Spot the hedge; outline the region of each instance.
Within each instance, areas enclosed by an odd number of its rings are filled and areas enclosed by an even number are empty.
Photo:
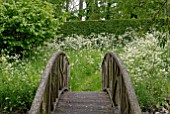
[[[109,33],[118,34],[123,34],[128,28],[137,29],[141,27],[144,28],[149,28],[150,24],[151,24],[151,20],[149,19],[144,19],[115,19],[113,20],[104,20],[93,21],[85,21],[69,22],[65,22],[63,26],[61,27],[61,31],[60,31],[64,36],[68,36],[73,34],[80,35],[88,35],[92,33]]]

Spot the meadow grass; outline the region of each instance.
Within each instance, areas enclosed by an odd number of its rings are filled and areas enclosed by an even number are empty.
[[[133,83],[133,88],[134,86],[135,90],[140,106],[143,110],[149,110],[159,108],[162,106],[165,107],[170,110],[170,107],[168,103],[170,100],[170,63],[170,40],[167,41],[167,43],[164,48],[160,48],[158,39],[152,34],[147,34],[144,38],[138,39],[128,44],[124,47],[123,48],[124,52],[119,54],[120,55],[127,67]]]
[[[76,51],[78,50],[71,51],[67,51],[68,57],[71,64],[71,91],[101,91],[101,66],[102,60],[104,55],[102,51],[98,50],[90,49],[92,50],[82,49],[84,50]]]
[[[20,58],[16,55],[12,57],[10,57],[7,55],[3,55],[1,56],[0,67],[0,110],[3,111],[15,111],[28,110],[30,107],[32,102],[42,74],[44,68],[47,63],[48,60],[53,52],[53,50],[46,49],[44,46],[41,50],[38,49],[33,52],[30,56],[25,58],[19,59]],[[11,61],[12,59],[12,63]]]
[[[135,38],[135,40],[130,43],[126,43],[126,45],[117,44],[118,46],[115,45],[114,41],[109,41],[113,38],[109,37],[96,36],[90,38],[90,40],[81,36],[67,38],[62,42],[58,43],[59,42],[50,43],[44,47],[40,47],[34,51],[31,55],[20,60],[17,56],[12,57],[13,62],[7,61],[11,58],[7,55],[2,55],[0,62],[0,111],[16,111],[29,110],[32,102],[44,69],[50,57],[54,51],[58,51],[60,49],[64,50],[67,54],[71,65],[71,81],[70,85],[71,91],[101,91],[101,65],[103,57],[107,50],[118,53],[128,69],[130,75],[132,80],[133,84],[140,106],[144,110],[150,110],[156,107],[164,106],[168,109],[170,109],[166,101],[170,99],[170,71],[169,73],[170,67],[168,63],[170,63],[169,46],[169,42],[164,49],[160,48],[157,44],[157,40],[153,38],[152,34],[148,34],[145,38]],[[104,42],[99,42],[103,38]],[[118,36],[122,38],[120,39],[125,38],[122,36]],[[134,35],[133,37],[138,37]]]

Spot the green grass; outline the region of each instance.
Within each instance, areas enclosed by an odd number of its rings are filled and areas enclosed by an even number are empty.
[[[3,56],[0,65],[1,63],[0,76],[0,110],[2,111],[16,111],[18,112],[24,110],[22,109],[29,110],[35,94],[44,69],[46,65],[48,60],[54,51],[58,51],[54,49],[46,48],[42,47],[34,52],[33,54],[28,57],[24,58],[20,60],[15,57],[13,62],[8,62],[9,57],[7,56]],[[89,50],[86,49],[77,51],[74,50],[70,51],[66,51],[67,54],[71,65],[71,91],[101,91],[101,64],[104,53],[103,51],[93,49]]]
[[[68,45],[64,42],[64,47],[65,51],[68,56],[71,66],[71,81],[70,85],[71,91],[102,91],[101,72],[101,65],[103,57],[107,50],[108,49],[119,54],[128,69],[140,106],[144,110],[150,110],[156,107],[165,106],[168,110],[170,108],[167,104],[166,100],[170,100],[170,67],[169,65],[170,57],[167,45],[164,49],[159,48],[156,44],[156,40],[149,35],[148,34],[148,38],[136,40],[131,43],[127,43],[124,47],[120,46],[113,48],[108,48],[100,47],[103,45],[97,45],[95,42],[95,47],[86,46],[89,48],[85,48],[84,42],[81,37],[75,40],[71,38],[67,41]],[[15,57],[13,62],[8,61],[6,60],[10,58],[7,56],[2,56],[0,60],[0,111],[20,111],[24,109],[29,109],[33,100],[36,91],[44,69],[49,59],[53,52],[58,50],[60,46],[58,48],[55,43],[50,46],[42,47],[36,50],[28,57],[19,60]],[[112,47],[112,43],[106,36],[105,39],[104,46]],[[74,48],[69,49],[72,43],[71,41],[75,42]],[[86,41],[89,42],[89,40]]]
[[[48,50],[48,52],[46,48],[41,48],[41,50],[33,50],[36,51],[26,58],[22,58],[24,59],[20,60],[16,57],[13,57],[13,62],[8,61],[8,59],[11,57],[7,56],[3,56],[1,57],[0,66],[0,112],[1,110],[6,111],[22,111],[23,109],[28,110],[29,110],[31,105],[36,91],[44,68],[47,63],[48,60],[53,52],[53,50]]]
[[[66,52],[68,56],[69,60],[71,64],[71,86],[70,84],[71,91],[102,91],[102,74],[101,67],[102,61],[106,52],[107,51],[104,51],[96,49],[80,49],[82,50],[78,50],[66,51]],[[123,52],[121,48],[117,48],[113,51],[118,52]]]
[[[102,51],[98,50],[90,49],[92,50],[86,49],[82,49],[84,50],[74,51],[67,51],[68,56],[71,64],[71,91],[100,91],[102,90],[101,85],[101,65],[104,54]]]
[[[163,106],[170,110],[170,106],[169,106],[167,101],[169,101],[170,99],[170,63],[170,50],[169,52],[170,46],[170,42],[168,41],[164,48],[160,48],[157,44],[158,44],[158,39],[154,38],[152,34],[148,34],[145,39],[139,39],[132,42],[126,45],[126,47],[123,47],[124,52],[122,54],[121,52],[121,57],[126,65],[127,67],[133,83],[133,86],[135,90],[140,106],[143,110],[149,110]]]

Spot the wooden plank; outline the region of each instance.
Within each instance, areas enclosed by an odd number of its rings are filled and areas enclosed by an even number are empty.
[[[113,114],[113,109],[112,104],[109,97],[107,93],[103,92],[65,92],[61,97],[57,106],[56,107],[54,114],[75,114],[73,113],[82,114]]]
[[[82,103],[80,102],[85,103],[89,103],[87,102],[92,103],[110,103],[110,100],[105,98],[101,99],[103,98],[96,99],[98,98],[94,99],[96,98],[92,99],[87,99],[82,97],[81,99],[71,98],[60,98],[60,101],[64,102],[77,103]]]
[[[57,112],[53,113],[54,114],[114,114],[114,112],[113,111],[103,110],[99,110],[85,109],[72,109],[72,110],[64,108],[59,109]]]
[[[108,97],[107,93],[103,92],[68,92],[64,93],[61,97],[61,99],[64,98],[71,98],[75,99],[73,98],[77,99],[81,98],[82,99],[103,99],[104,98],[109,99],[109,95]]]

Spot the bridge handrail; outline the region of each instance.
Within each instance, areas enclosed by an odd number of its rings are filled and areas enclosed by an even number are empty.
[[[131,80],[125,67],[122,61],[117,54],[115,54],[111,52],[107,52],[103,60],[102,65],[102,89],[105,91],[107,91],[113,103],[115,114],[141,114],[141,110],[138,103],[134,90],[132,85]]]
[[[54,111],[54,108],[56,104],[57,103],[61,93],[66,90],[69,90],[70,72],[70,68],[69,63],[67,57],[65,53],[61,51],[54,53],[53,55],[48,62],[48,63],[45,69],[37,91],[34,99],[33,103],[29,112],[29,114],[49,114]]]

